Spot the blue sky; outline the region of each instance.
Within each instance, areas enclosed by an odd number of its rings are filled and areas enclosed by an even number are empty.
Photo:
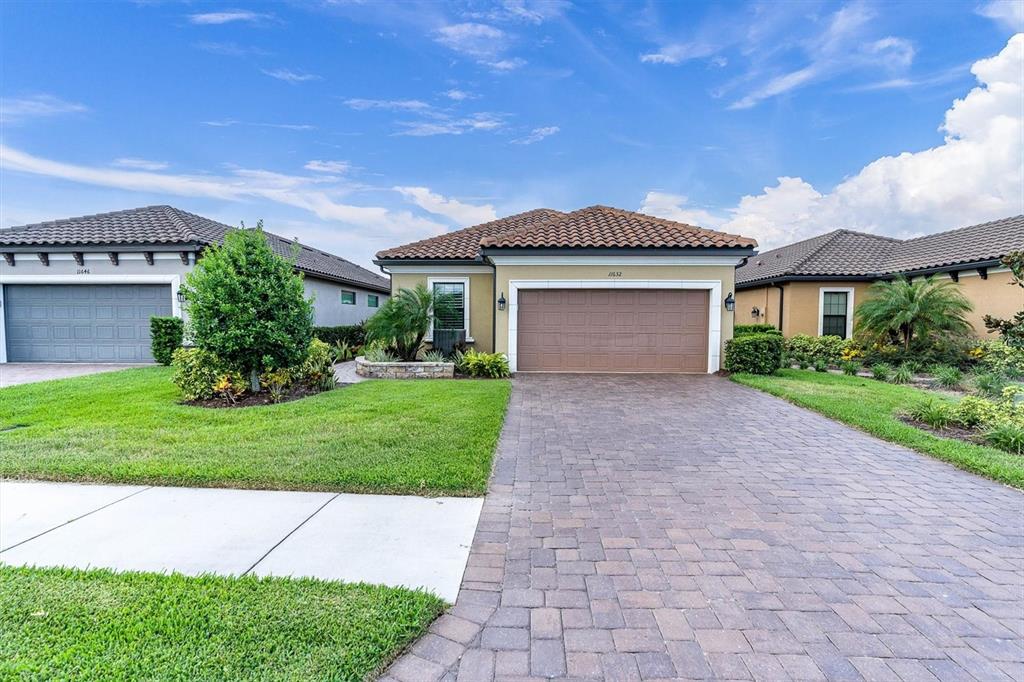
[[[502,2],[110,3],[5,3],[0,6],[2,155],[0,217],[3,226],[164,202],[232,224],[264,219],[266,228],[367,264],[378,249],[538,206],[569,210],[598,202],[754,236],[767,248],[840,226],[905,237],[1023,212],[1021,73],[1024,69],[1023,2],[870,3],[866,2],[571,3],[519,1]]]

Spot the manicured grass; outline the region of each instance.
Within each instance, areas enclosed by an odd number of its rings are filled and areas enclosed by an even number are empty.
[[[178,575],[0,567],[0,679],[79,680],[252,680],[285,679],[363,680],[382,670],[407,644],[419,637],[444,608],[442,600],[423,592],[378,586],[276,578],[185,577]]]
[[[30,478],[171,485],[457,495],[480,495],[484,493],[510,390],[508,381],[462,380],[369,381],[280,405],[225,409],[213,409],[181,405],[169,369],[155,366],[0,389],[0,476]]]
[[[896,413],[930,397],[947,400],[937,394],[904,385],[887,384],[873,379],[801,370],[784,369],[774,376],[735,374],[730,378],[738,383],[759,389],[857,428],[883,439],[941,459],[964,469],[1019,488],[1024,488],[1024,458],[992,448],[937,436],[904,423],[897,418]]]

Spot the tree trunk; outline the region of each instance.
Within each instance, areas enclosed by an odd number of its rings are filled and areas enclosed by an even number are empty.
[[[256,369],[252,369],[250,375],[250,388],[253,393],[258,393],[260,389],[259,378],[259,374]]]

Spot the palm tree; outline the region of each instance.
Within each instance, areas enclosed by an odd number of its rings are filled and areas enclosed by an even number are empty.
[[[365,322],[366,338],[371,341],[380,341],[394,348],[397,354],[405,361],[414,361],[422,345],[435,313],[442,315],[448,303],[443,295],[435,293],[422,284],[418,284],[412,289],[404,288],[387,300],[375,314]]]
[[[911,343],[914,339],[922,339],[942,333],[955,336],[970,334],[971,327],[965,316],[973,307],[953,281],[937,281],[930,277],[908,282],[902,275],[893,280],[876,282],[869,288],[869,299],[857,306],[856,315],[859,328],[870,334],[889,337],[902,344],[905,350],[909,350]]]

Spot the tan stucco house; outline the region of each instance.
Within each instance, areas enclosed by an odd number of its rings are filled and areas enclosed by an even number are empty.
[[[908,240],[902,240],[847,230],[839,230],[759,254],[749,259],[735,273],[737,323],[767,323],[778,327],[787,337],[799,334],[817,335],[832,334],[847,338],[854,333],[854,309],[868,297],[871,283],[901,275],[911,279],[930,275],[955,281],[975,308],[968,318],[979,338],[987,336],[983,320],[986,314],[1008,319],[1024,307],[1024,290],[1012,284],[1012,275],[999,261],[1011,251],[1024,250],[1024,214]]]
[[[595,206],[571,212],[537,209],[377,253],[375,263],[391,276],[392,292],[423,284],[462,303],[436,327],[463,329],[467,345],[482,351],[506,353],[513,371],[634,372],[675,372],[702,373],[718,371],[724,343],[732,336],[734,275],[736,266],[755,253],[755,240],[609,207]]]

